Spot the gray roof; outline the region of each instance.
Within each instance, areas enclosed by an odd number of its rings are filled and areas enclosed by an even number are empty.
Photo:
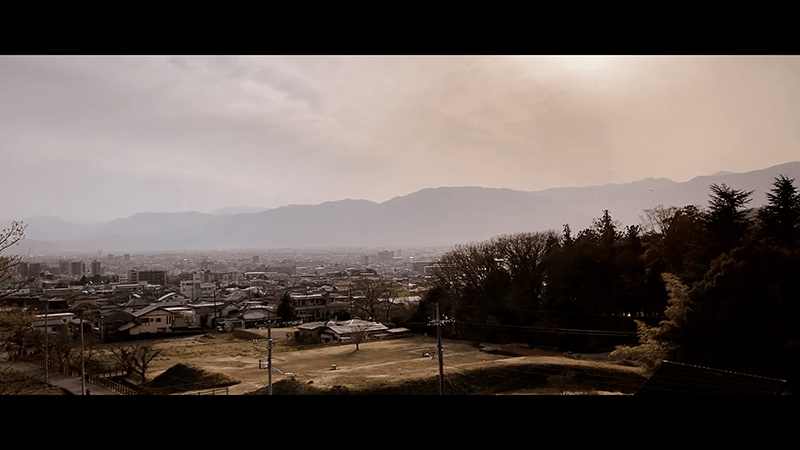
[[[327,328],[338,335],[347,335],[360,330],[362,326],[368,332],[385,331],[389,329],[384,325],[380,323],[358,319],[350,319],[352,320],[340,321],[327,321],[311,322],[303,324],[297,326],[298,329],[311,331],[321,328]]]
[[[160,309],[165,309],[169,307],[185,306],[180,302],[163,302],[151,304],[141,309],[135,311],[131,313],[134,317],[140,317],[155,310]]]

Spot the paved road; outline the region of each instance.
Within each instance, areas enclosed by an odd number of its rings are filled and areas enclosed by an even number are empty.
[[[75,395],[82,395],[82,385],[80,377],[73,377],[51,372],[49,377],[51,385],[62,388]],[[45,380],[45,370],[38,367],[20,363],[14,363],[6,361],[0,361],[0,370],[10,369],[18,371],[43,381]],[[118,395],[117,393],[87,381],[86,386],[89,395]]]

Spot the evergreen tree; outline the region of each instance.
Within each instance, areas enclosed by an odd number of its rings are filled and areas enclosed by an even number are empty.
[[[753,191],[746,191],[734,189],[724,184],[720,185],[712,184],[710,187],[711,191],[708,210],[702,216],[709,245],[708,247],[710,259],[714,259],[722,253],[730,251],[745,242],[751,230],[752,220],[750,216],[750,209],[744,206],[752,200]]]
[[[800,193],[794,183],[794,179],[790,179],[781,174],[775,181],[772,190],[767,193],[768,203],[759,212],[758,217],[762,235],[769,243],[788,248],[796,248],[800,242]]]
[[[286,322],[296,320],[296,317],[294,305],[288,291],[281,297],[280,302],[278,306],[277,312],[282,321]]]

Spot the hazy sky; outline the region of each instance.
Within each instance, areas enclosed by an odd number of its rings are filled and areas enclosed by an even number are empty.
[[[0,219],[10,220],[48,214],[79,223],[104,221],[143,212],[212,211],[220,207],[246,205],[271,208],[289,204],[313,204],[349,198],[382,202],[423,188],[445,186],[482,186],[527,190],[630,182],[653,176],[682,181],[720,171],[745,172],[800,159],[800,58],[751,56],[636,57],[382,56],[269,57],[67,56],[0,56],[0,188]]]

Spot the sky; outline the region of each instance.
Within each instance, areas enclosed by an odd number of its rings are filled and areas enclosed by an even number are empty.
[[[278,207],[291,204],[316,204],[350,198],[382,202],[423,189],[445,186],[477,186],[533,191],[556,187],[589,186],[631,182],[651,177],[683,181],[721,171],[746,172],[800,159],[800,56],[171,56],[151,56],[0,56],[0,220],[21,220],[36,216],[54,216],[76,223],[98,223],[143,212],[210,212],[228,206]]]

